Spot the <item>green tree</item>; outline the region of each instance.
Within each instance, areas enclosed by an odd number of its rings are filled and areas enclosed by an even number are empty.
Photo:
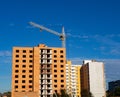
[[[2,93],[0,93],[0,97],[2,97]]]
[[[67,93],[65,89],[61,89],[60,92],[60,94],[56,93],[53,94],[53,97],[72,97],[68,94]]]
[[[117,89],[116,87],[114,91],[108,91],[110,90],[106,91],[107,97],[111,97],[120,96],[120,87],[117,87]]]
[[[67,94],[66,90],[61,90],[61,97],[71,97]]]
[[[6,97],[11,97],[11,92],[7,91],[9,92],[5,92],[2,94],[8,96]]]
[[[114,92],[115,97],[116,96],[120,96],[120,87],[117,87]]]

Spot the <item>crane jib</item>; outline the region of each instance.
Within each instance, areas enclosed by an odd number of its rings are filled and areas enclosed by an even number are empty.
[[[60,37],[60,40],[62,40],[62,47],[66,48],[65,47],[65,34],[64,27],[62,27],[62,34],[58,33],[58,32],[45,27],[41,25],[37,24],[33,22],[29,22],[29,24],[40,29],[40,31],[44,30],[48,32],[56,35]]]

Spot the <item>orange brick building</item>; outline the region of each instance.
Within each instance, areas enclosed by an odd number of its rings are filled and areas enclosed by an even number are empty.
[[[66,66],[65,68],[66,60],[66,55],[65,48],[57,48],[47,47],[46,45],[42,44],[41,44],[36,47],[15,47],[13,48],[12,63],[12,97],[53,97],[53,93],[57,92],[58,93],[59,93],[61,89],[65,89],[66,87]]]

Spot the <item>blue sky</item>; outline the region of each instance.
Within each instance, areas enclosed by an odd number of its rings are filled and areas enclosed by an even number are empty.
[[[81,64],[83,59],[95,59],[99,61],[103,61],[105,64],[105,70],[107,83],[109,81],[120,79],[120,26],[120,5],[119,7],[120,1],[118,0],[5,0],[0,2],[0,92],[6,91],[10,90],[11,86],[11,73],[12,47],[17,46],[28,46],[32,47],[42,43],[52,47],[61,47],[61,42],[58,37],[50,33],[44,31],[39,33],[39,29],[33,27],[28,24],[28,22],[32,21],[45,26],[56,31],[61,32],[61,27],[64,26],[67,37],[66,45],[67,49],[67,59],[71,59],[74,64]]]

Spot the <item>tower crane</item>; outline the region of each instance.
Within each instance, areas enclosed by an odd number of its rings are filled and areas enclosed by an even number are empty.
[[[44,30],[51,33],[56,35],[59,36],[59,37],[62,42],[62,47],[65,48],[65,42],[66,38],[65,34],[64,27],[62,27],[62,32],[60,33],[56,31],[52,30],[41,25],[37,24],[33,22],[29,22],[29,24],[35,27],[40,29],[41,31]]]

